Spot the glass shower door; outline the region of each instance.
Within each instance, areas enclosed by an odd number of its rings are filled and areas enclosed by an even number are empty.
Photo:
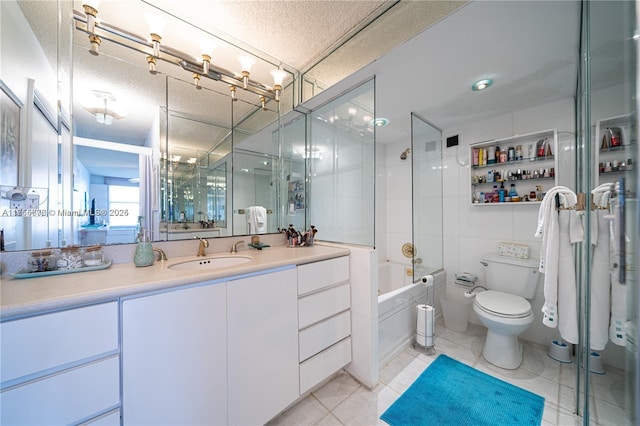
[[[442,131],[419,116],[411,114],[411,122],[412,139],[411,144],[412,172],[413,238],[414,251],[412,260],[414,264],[413,272],[415,281],[426,274],[430,274],[443,268],[443,191],[442,178],[443,174],[442,165]]]
[[[637,423],[637,378],[638,254],[638,218],[637,199],[638,186],[637,68],[637,28],[635,2],[615,1],[605,2],[589,1],[583,3],[582,63],[578,101],[580,140],[576,160],[580,172],[577,176],[579,191],[586,193],[588,202],[585,214],[585,241],[580,283],[583,330],[578,361],[585,367],[576,371],[577,410],[583,417],[583,424],[607,422],[618,425],[631,425]]]

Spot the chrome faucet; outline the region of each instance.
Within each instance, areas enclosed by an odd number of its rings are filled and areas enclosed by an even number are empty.
[[[164,261],[168,260],[165,252],[161,249],[157,248],[153,248],[153,252],[156,252],[158,255],[158,260],[160,261]]]
[[[195,237],[200,239],[200,241],[197,254],[198,257],[205,256],[206,256],[205,250],[208,246],[209,244],[207,239],[199,237]]]
[[[237,242],[233,243],[231,248],[230,253],[237,253],[237,246],[242,243],[244,243],[244,241],[242,240],[238,241],[235,241]]]

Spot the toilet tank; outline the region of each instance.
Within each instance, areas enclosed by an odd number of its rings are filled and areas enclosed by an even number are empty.
[[[526,259],[521,259],[493,254],[488,254],[482,257],[481,263],[484,267],[484,272],[485,284],[488,289],[500,291],[520,296],[526,299],[532,299],[535,295],[540,274],[538,270],[539,264],[539,260],[530,258]]]

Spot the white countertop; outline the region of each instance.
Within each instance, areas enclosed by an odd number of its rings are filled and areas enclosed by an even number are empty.
[[[228,267],[221,267],[205,271],[188,271],[167,269],[171,264],[198,259],[194,256],[174,258],[161,262],[156,261],[153,266],[137,268],[133,263],[114,264],[108,269],[22,279],[2,279],[0,286],[0,318],[5,319],[111,300],[124,296],[159,290],[281,267],[289,265],[298,265],[348,255],[349,249],[316,245],[312,247],[289,248],[285,247],[273,247],[260,250],[240,250],[236,255],[253,257],[250,262]],[[215,257],[229,253],[211,253],[208,257]]]

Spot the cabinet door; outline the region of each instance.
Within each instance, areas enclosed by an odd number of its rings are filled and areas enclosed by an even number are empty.
[[[122,348],[123,370],[123,419],[125,425],[168,425],[227,424],[226,335],[226,283],[199,286],[123,301],[123,339]]]
[[[252,425],[265,423],[285,408],[299,396],[299,379],[297,311],[297,270],[293,268],[284,271],[231,281],[228,286],[229,404],[229,423],[237,425]]]

